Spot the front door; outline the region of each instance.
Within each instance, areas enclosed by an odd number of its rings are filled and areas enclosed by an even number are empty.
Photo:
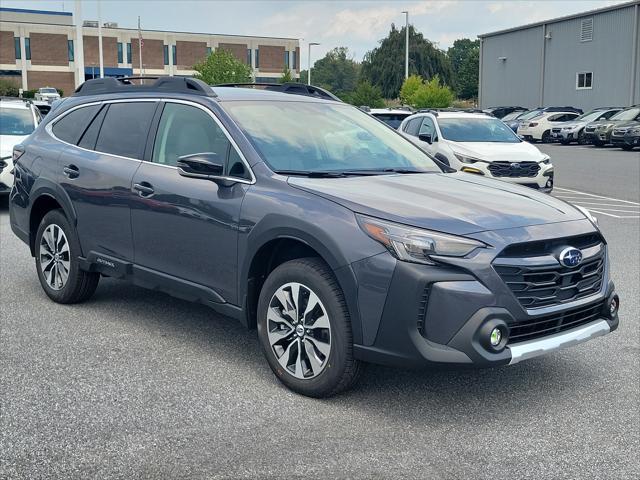
[[[133,188],[138,195],[132,210],[132,221],[136,267],[140,276],[153,275],[174,284],[172,288],[183,286],[206,287],[230,303],[237,304],[237,247],[239,219],[241,204],[250,182],[248,169],[235,145],[231,142],[211,111],[199,105],[167,101],[162,110],[150,158],[141,165],[133,178]],[[179,157],[198,153],[214,153],[224,166],[224,175],[237,178],[237,182],[215,182],[211,180],[181,176],[176,166]]]

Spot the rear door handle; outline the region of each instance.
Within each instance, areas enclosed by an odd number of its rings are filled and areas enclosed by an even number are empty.
[[[142,183],[137,183],[133,185],[133,189],[137,191],[139,196],[143,197],[147,197],[153,195],[155,191],[151,184],[147,182],[140,182]]]
[[[64,174],[69,178],[77,178],[79,175],[79,171],[78,167],[72,164],[65,166],[63,169]]]

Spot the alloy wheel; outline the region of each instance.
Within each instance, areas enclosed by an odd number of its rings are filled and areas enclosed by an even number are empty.
[[[54,290],[61,290],[66,284],[68,279],[70,267],[70,255],[69,244],[63,231],[57,224],[50,224],[44,231],[41,238],[39,249],[40,270],[48,286]]]
[[[299,283],[293,282],[280,286],[271,298],[267,312],[267,331],[270,347],[280,365],[290,374],[296,378],[307,380],[315,377],[323,371],[329,359],[331,347],[331,330],[329,317],[323,304],[317,295],[308,287]]]

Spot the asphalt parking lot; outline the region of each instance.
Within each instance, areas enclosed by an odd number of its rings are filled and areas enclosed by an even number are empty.
[[[585,478],[630,479],[639,477],[640,387],[640,220],[633,213],[633,205],[640,203],[640,153],[588,148],[544,145],[556,165],[556,195],[578,202],[600,204],[592,208],[612,215],[596,214],[610,246],[612,274],[621,298],[620,328],[613,334],[579,346],[510,367],[477,371],[411,371],[371,366],[353,391],[329,400],[313,400],[292,394],[277,382],[262,357],[255,334],[205,308],[106,278],[88,303],[68,307],[51,303],[40,288],[28,249],[10,231],[6,200],[0,201],[0,478],[431,478],[444,479]]]

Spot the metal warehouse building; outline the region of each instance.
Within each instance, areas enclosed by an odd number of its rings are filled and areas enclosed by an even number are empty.
[[[480,35],[480,69],[479,102],[482,108],[500,105],[518,105],[526,107],[571,105],[585,110],[600,106],[625,106],[640,103],[640,1],[636,0],[609,7],[514,28]]]

